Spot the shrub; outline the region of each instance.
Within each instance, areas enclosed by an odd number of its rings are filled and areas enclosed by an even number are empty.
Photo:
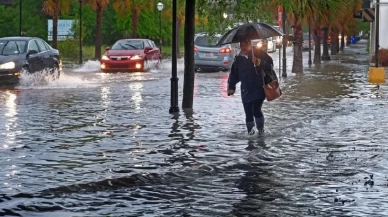
[[[379,49],[378,56],[379,65],[384,66],[384,67],[388,66],[388,49]],[[371,58],[370,62],[373,63],[375,63],[375,55],[372,55]]]
[[[75,60],[78,58],[79,54],[78,41],[74,39],[68,38],[64,41],[58,41],[58,49],[62,58],[64,59]]]

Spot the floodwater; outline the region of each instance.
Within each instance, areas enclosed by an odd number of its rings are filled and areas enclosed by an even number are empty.
[[[22,84],[13,90],[2,89],[0,95],[0,216],[241,216],[383,216],[388,214],[388,172],[387,147],[388,137],[387,104],[387,86],[368,84],[365,43],[347,49],[345,54],[337,56],[318,67],[306,67],[304,75],[291,74],[280,82],[284,95],[278,100],[265,103],[266,132],[264,136],[246,136],[244,117],[239,91],[232,98],[225,95],[228,72],[196,73],[194,112],[182,112],[178,115],[169,115],[171,62],[165,61],[161,69],[143,73],[125,73],[105,74],[98,71],[98,63],[91,61],[81,66],[68,66],[59,80],[53,81],[32,76],[23,78]],[[180,102],[183,87],[183,60],[178,60]],[[288,58],[288,69],[291,69],[292,58]],[[273,58],[277,63],[278,53],[272,53]],[[307,51],[303,59],[307,65]]]

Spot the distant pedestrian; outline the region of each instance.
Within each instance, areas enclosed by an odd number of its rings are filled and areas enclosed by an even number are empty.
[[[228,96],[235,94],[236,84],[241,81],[241,96],[245,114],[246,116],[246,127],[249,135],[253,135],[255,132],[254,128],[255,124],[258,131],[260,132],[264,132],[264,116],[262,112],[262,105],[265,99],[265,95],[263,85],[264,83],[261,71],[271,71],[273,68],[273,60],[266,52],[259,49],[253,49],[255,56],[252,55],[252,48],[250,40],[240,41],[240,54],[235,57],[235,60],[232,66],[228,81]]]

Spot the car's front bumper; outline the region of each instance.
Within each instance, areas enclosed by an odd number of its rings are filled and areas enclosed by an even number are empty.
[[[142,59],[138,60],[101,60],[100,69],[104,72],[113,72],[138,71],[142,71],[144,68],[144,60]]]
[[[4,69],[0,70],[0,84],[18,84],[19,82],[20,70],[15,69],[9,70],[2,70]]]

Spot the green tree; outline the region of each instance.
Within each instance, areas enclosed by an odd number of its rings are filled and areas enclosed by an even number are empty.
[[[118,13],[120,17],[123,17],[130,12],[132,19],[132,37],[137,39],[138,35],[138,29],[139,19],[140,15],[143,10],[148,10],[146,11],[152,10],[153,7],[154,9],[154,1],[150,0],[151,1],[135,0],[117,0],[113,2],[113,5],[115,9]]]
[[[59,15],[67,13],[70,9],[70,1],[68,0],[46,0],[44,1],[42,11],[53,18],[53,37],[52,46],[57,49],[57,41],[58,27],[58,23]]]
[[[185,8],[186,0],[177,0],[177,24],[176,22],[177,27],[177,31],[176,33],[178,37],[177,40],[177,53],[178,57],[180,53],[180,38],[182,26],[184,25],[185,21],[185,16],[186,16],[185,12]],[[172,1],[168,1],[167,3],[166,1],[166,9],[164,13],[168,18],[172,19]]]
[[[95,50],[95,59],[100,60],[101,56],[102,36],[102,21],[103,9],[104,11],[107,7],[109,3],[109,0],[87,0],[87,2],[96,13],[96,31]]]

